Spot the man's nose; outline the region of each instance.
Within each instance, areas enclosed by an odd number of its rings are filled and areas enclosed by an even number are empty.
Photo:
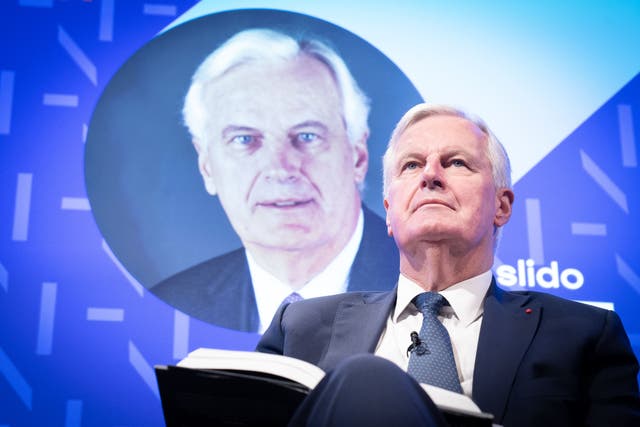
[[[444,171],[440,163],[439,159],[432,159],[434,158],[425,160],[425,165],[422,171],[421,178],[422,178],[421,185],[422,189],[436,189],[444,187],[444,177],[443,173]]]
[[[299,178],[302,161],[302,154],[294,147],[289,144],[279,144],[270,147],[268,151],[268,162],[266,166],[265,175],[268,180],[283,182],[291,182],[295,181]]]

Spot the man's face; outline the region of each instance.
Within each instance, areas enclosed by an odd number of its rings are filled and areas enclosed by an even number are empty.
[[[245,246],[293,250],[317,247],[330,250],[342,248],[351,235],[359,214],[360,198],[356,185],[364,180],[368,163],[365,135],[353,145],[349,142],[343,118],[340,95],[332,76],[324,64],[310,57],[301,57],[293,61],[276,63],[248,63],[237,66],[207,87],[206,100],[210,113],[207,123],[206,141],[193,141],[199,153],[199,164],[207,189],[212,195],[217,194],[230,221]]]
[[[447,243],[449,248],[460,256],[476,249],[493,251],[494,226],[501,226],[509,220],[514,193],[507,189],[496,189],[493,181],[491,164],[487,155],[487,138],[478,127],[469,121],[459,117],[447,115],[439,115],[425,118],[409,127],[399,138],[391,165],[391,177],[385,203],[389,233],[393,235],[402,252],[409,253],[421,243],[434,244]]]

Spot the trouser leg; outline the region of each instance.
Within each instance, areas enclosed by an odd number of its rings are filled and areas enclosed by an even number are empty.
[[[391,426],[446,426],[444,419],[435,405],[415,380],[390,361],[370,354],[363,354],[350,357],[341,363],[325,377],[303,402],[292,418],[290,426],[325,427],[352,426],[384,427]]]

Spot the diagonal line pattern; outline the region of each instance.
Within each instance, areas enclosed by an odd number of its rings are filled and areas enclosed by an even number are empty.
[[[129,340],[129,362],[155,396],[159,399],[159,393],[155,377],[155,373],[152,366],[146,361],[141,353],[135,345]]]
[[[5,378],[27,408],[31,411],[32,405],[32,390],[30,386],[8,356],[0,346],[0,372]]]
[[[580,150],[580,154],[583,168],[585,171],[625,213],[629,214],[626,195],[623,192],[597,165],[583,150]]]
[[[636,292],[640,294],[640,277],[626,262],[619,254],[615,254],[616,261],[616,265],[618,273]]]
[[[96,67],[93,63],[73,40],[63,28],[59,26],[58,29],[58,40],[62,47],[63,47],[78,66],[94,85],[97,86],[97,71]]]

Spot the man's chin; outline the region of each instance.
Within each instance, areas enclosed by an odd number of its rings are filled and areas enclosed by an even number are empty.
[[[317,233],[318,229],[317,225],[312,228],[309,224],[291,223],[285,224],[271,224],[262,228],[260,233],[256,233],[252,239],[242,239],[243,242],[247,242],[249,246],[258,246],[265,249],[274,250],[296,251],[317,243],[323,238]]]

